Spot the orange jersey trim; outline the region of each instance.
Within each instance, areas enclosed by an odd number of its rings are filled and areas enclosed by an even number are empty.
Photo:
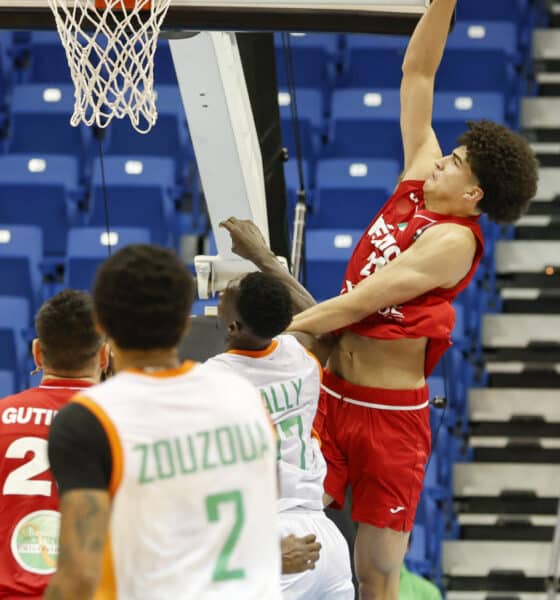
[[[322,441],[320,436],[316,429],[313,426],[311,432],[311,437],[317,440],[320,448],[322,447]]]
[[[323,378],[323,367],[316,355],[302,345],[302,346],[306,352],[316,363],[319,369],[320,381],[322,384]]]
[[[195,367],[198,363],[193,361],[187,360],[178,367],[170,369],[160,370],[156,370],[152,372],[141,369],[128,369],[123,372],[133,373],[144,376],[148,377],[163,378],[168,378],[177,376],[182,375],[187,373]]]
[[[233,349],[226,352],[232,354],[233,354],[255,358],[260,358],[265,357],[269,355],[277,349],[278,345],[278,340],[273,340],[270,345],[266,348],[260,351],[240,350]]]
[[[117,589],[112,550],[111,536],[108,534],[103,551],[102,564],[102,572],[100,580],[95,593],[94,600],[117,600]]]
[[[114,497],[122,480],[124,463],[124,455],[121,443],[120,438],[114,424],[102,407],[97,404],[94,400],[84,395],[78,395],[71,400],[80,404],[87,408],[98,420],[102,426],[107,436],[109,442],[112,458],[112,470],[109,491],[111,497]]]

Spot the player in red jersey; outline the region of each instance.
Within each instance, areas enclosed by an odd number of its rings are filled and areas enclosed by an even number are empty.
[[[56,414],[77,392],[98,382],[109,361],[109,351],[94,327],[92,316],[92,302],[90,296],[84,292],[65,290],[44,303],[36,316],[35,323],[38,338],[33,341],[32,352],[37,367],[43,370],[43,377],[39,386],[5,398],[0,401],[0,515],[0,598],[7,600],[42,598],[51,574],[55,572],[58,554],[59,512],[58,491],[50,470],[47,455],[47,441],[49,428]]]
[[[359,524],[355,545],[355,560],[361,600],[398,600],[399,573],[414,519],[430,448],[428,393],[425,379],[449,345],[455,316],[450,302],[469,284],[483,253],[483,240],[477,217],[484,212],[495,222],[512,223],[525,211],[536,191],[537,163],[526,141],[504,127],[488,121],[472,123],[451,155],[443,156],[431,123],[435,75],[440,64],[456,0],[434,0],[416,28],[404,58],[401,91],[401,127],[404,151],[404,172],[394,193],[367,228],[351,257],[339,296],[309,308],[295,317],[290,329],[320,336],[335,331],[337,341],[330,355],[323,382],[323,392],[316,422],[329,468],[325,484],[328,502],[342,507],[348,484],[352,490],[352,516]],[[305,295],[275,262],[252,224],[232,219],[222,223],[232,234],[234,251],[284,280],[301,299]]]

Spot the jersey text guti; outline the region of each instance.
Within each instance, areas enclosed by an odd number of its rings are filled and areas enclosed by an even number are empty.
[[[43,408],[23,407],[10,407],[3,410],[1,420],[4,425],[17,424],[29,424],[50,426],[57,411],[55,410]]]

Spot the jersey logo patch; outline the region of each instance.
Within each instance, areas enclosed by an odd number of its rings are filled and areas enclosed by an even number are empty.
[[[389,509],[392,514],[396,514],[400,512],[405,510],[405,507],[401,506],[397,506],[399,507]]]
[[[60,513],[52,510],[41,510],[29,514],[19,521],[14,530],[11,541],[11,551],[18,564],[27,571],[39,575],[49,575],[55,572],[58,558],[59,545],[58,543],[60,523]]]

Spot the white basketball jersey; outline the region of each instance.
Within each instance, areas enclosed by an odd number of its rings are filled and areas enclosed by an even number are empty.
[[[321,452],[317,436],[313,431],[313,424],[318,404],[322,370],[317,360],[292,335],[281,335],[273,341],[270,347],[262,352],[230,351],[219,355],[209,360],[210,364],[226,364],[244,376],[259,389],[266,406],[277,429],[278,437],[278,457],[280,484],[279,510],[283,511],[298,507],[315,510],[322,510],[323,483],[326,472],[326,464]]]
[[[276,509],[276,440],[258,391],[240,376],[214,364],[185,363],[180,369],[152,374],[130,371],[122,372],[106,382],[87,390],[87,395],[75,398],[93,411],[105,428],[112,448],[113,474],[111,489],[113,501],[108,545],[102,581],[95,599],[148,600],[280,599],[280,558]]]

